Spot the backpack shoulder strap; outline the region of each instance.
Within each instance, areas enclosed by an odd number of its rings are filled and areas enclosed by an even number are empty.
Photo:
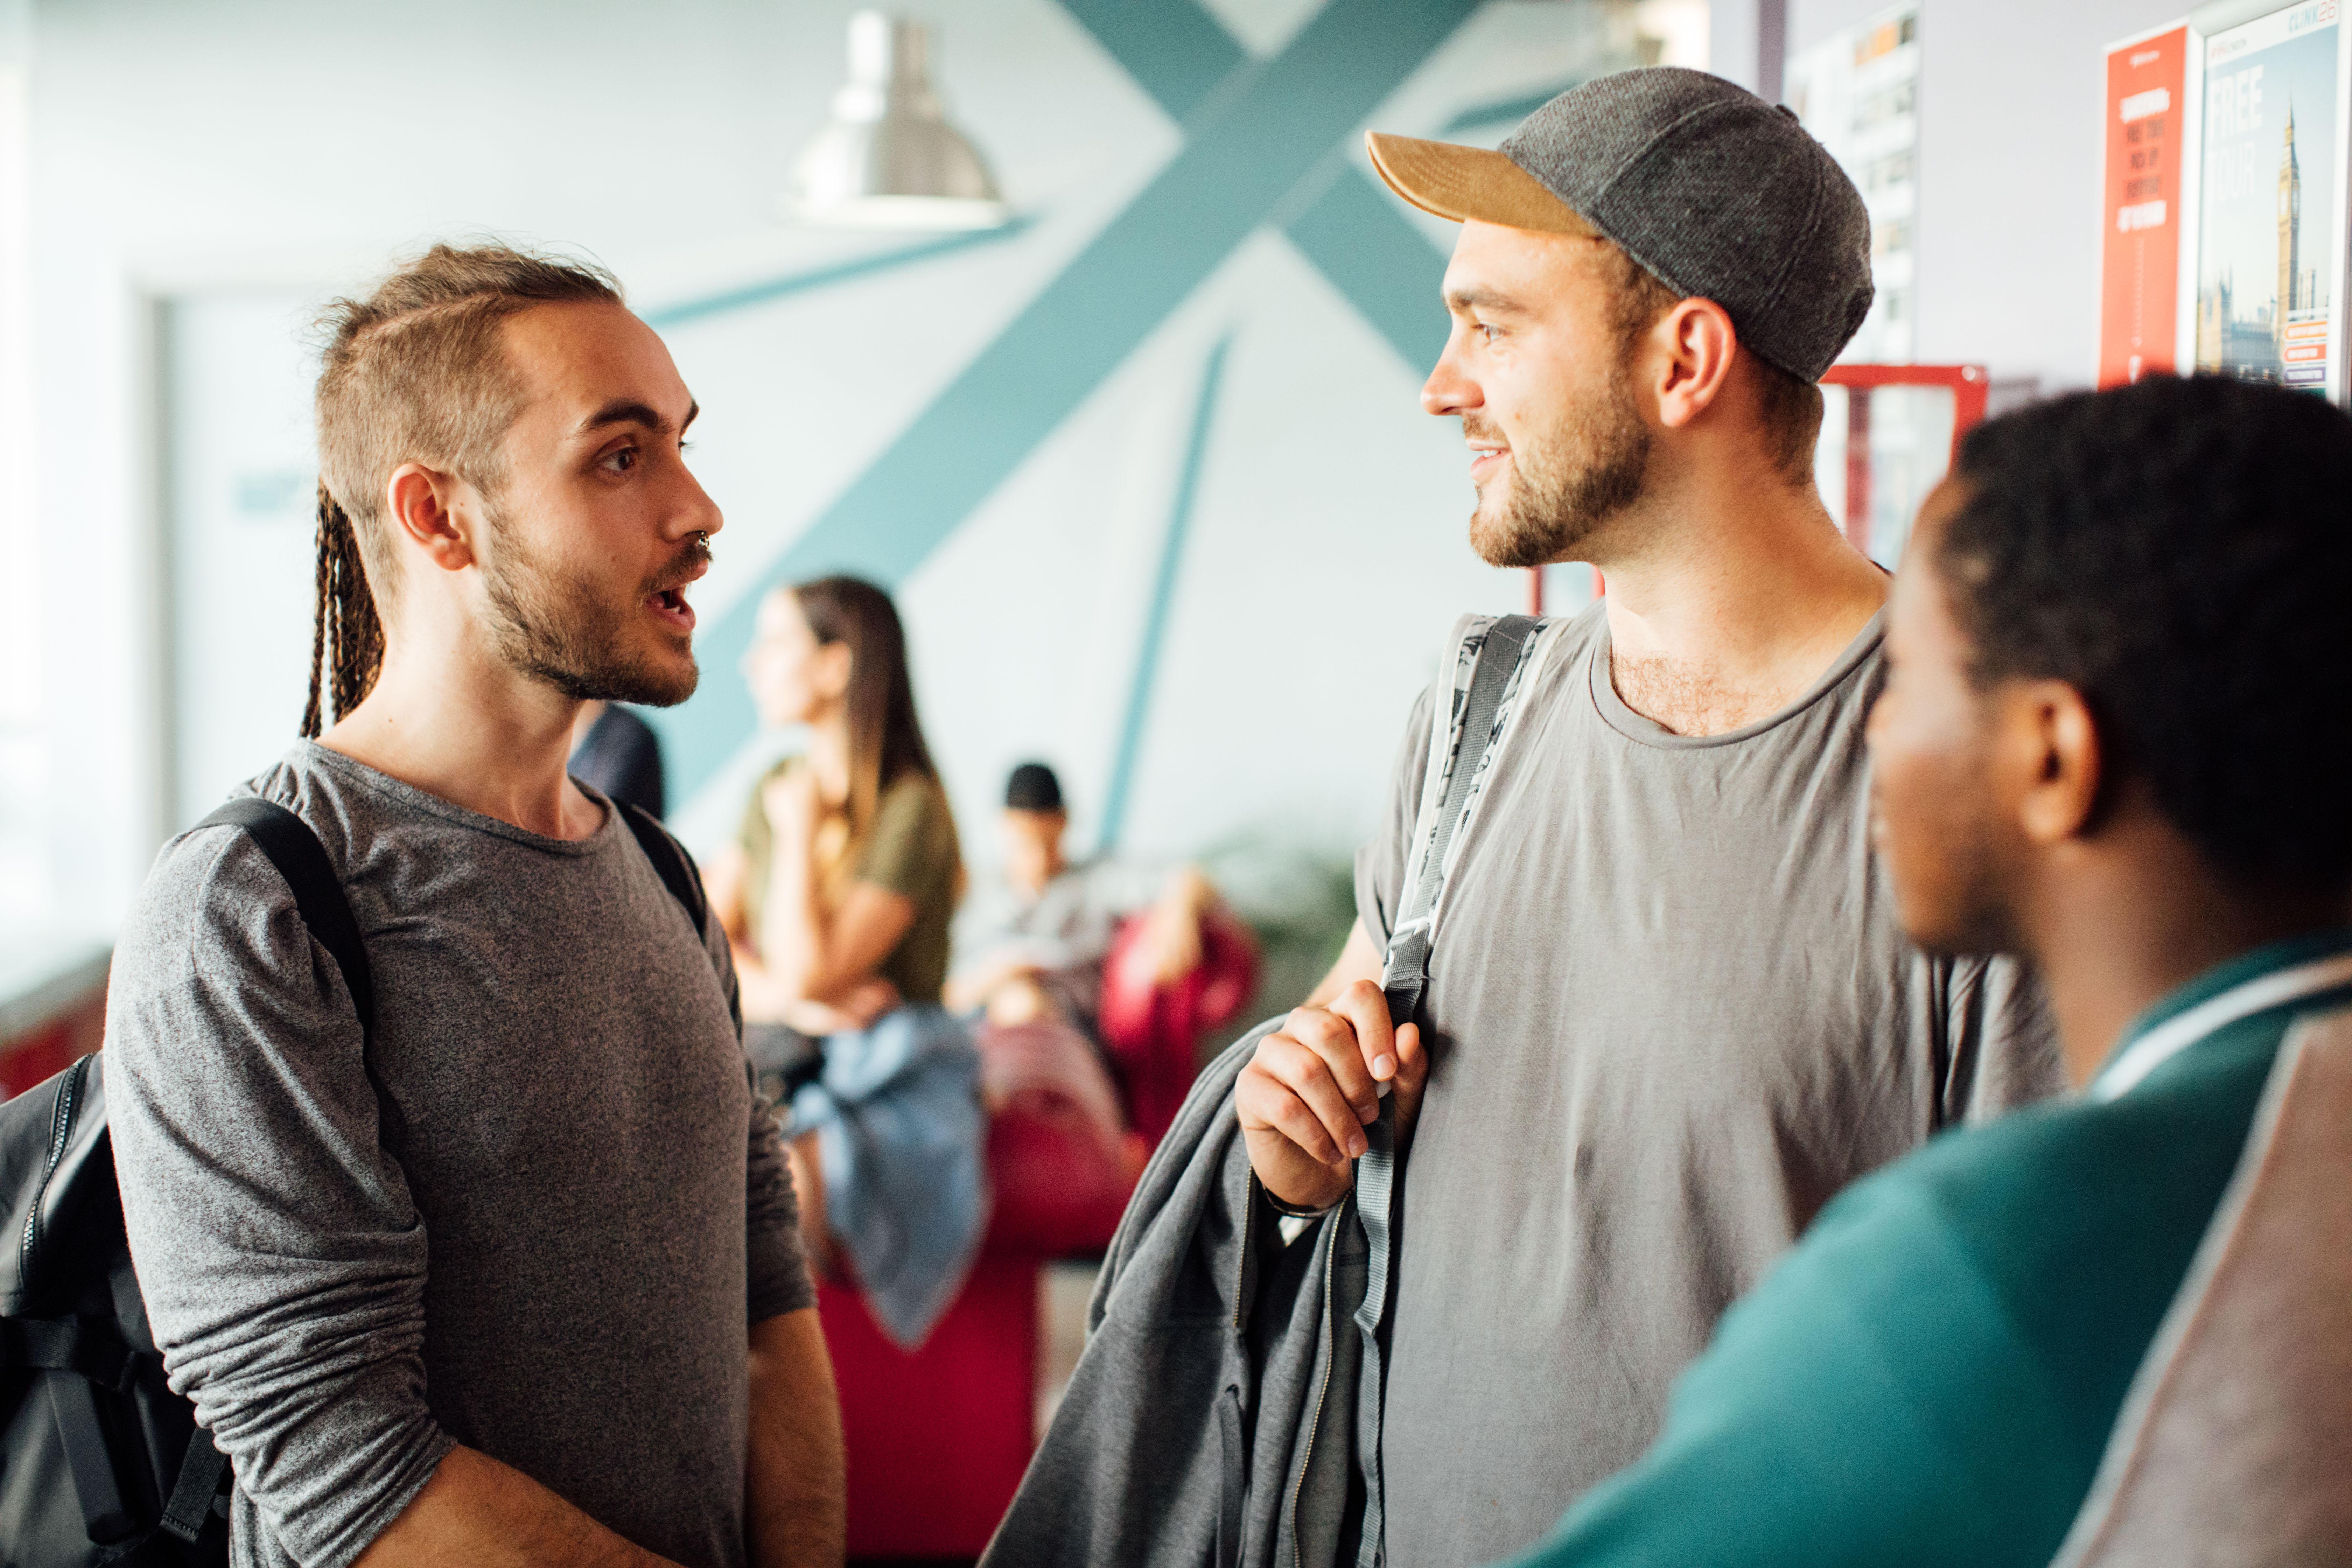
[[[197,826],[231,826],[244,829],[288,884],[306,927],[336,961],[354,1002],[363,1034],[373,1034],[373,999],[372,974],[360,932],[341,880],[316,834],[300,817],[284,806],[257,795],[230,799],[205,818]]]
[[[642,808],[625,801],[613,798],[611,803],[619,813],[675,900],[688,915],[698,936],[704,931],[707,915],[707,897],[692,859],[658,821]]]
[[[1414,848],[1405,867],[1406,883],[1386,949],[1381,984],[1392,1021],[1400,1026],[1416,1017],[1426,988],[1437,909],[1454,839],[1475,808],[1485,770],[1509,729],[1506,702],[1541,629],[1541,622],[1525,616],[1506,616],[1479,629],[1474,625],[1454,641],[1459,654],[1473,659],[1465,688],[1456,671],[1448,680],[1441,723],[1450,709],[1450,735],[1444,744],[1433,743],[1414,829]],[[1385,1394],[1383,1320],[1392,1278],[1397,1196],[1401,1184],[1395,1142],[1394,1099],[1383,1093],[1377,1119],[1365,1129],[1368,1150],[1356,1163],[1354,1198],[1369,1251],[1366,1290],[1353,1316],[1362,1342],[1361,1397],[1381,1409]],[[1359,1568],[1381,1568],[1384,1563],[1384,1481],[1380,1429],[1375,1425],[1360,1464],[1367,1492]]]
[[[1421,807],[1413,826],[1414,846],[1405,868],[1407,878],[1386,949],[1382,982],[1393,1020],[1400,1026],[1415,1016],[1425,987],[1433,941],[1434,916],[1446,875],[1448,855],[1475,803],[1473,795],[1507,727],[1505,700],[1543,625],[1527,616],[1506,616],[1465,635],[1479,639],[1465,650],[1472,661],[1466,687],[1449,682],[1450,723],[1444,743],[1433,743],[1426,764]]]
[[[688,917],[698,942],[704,939],[708,912],[707,894],[692,858],[653,816],[633,804],[608,796],[669,891]],[[743,1023],[739,985],[730,972],[725,975],[727,1001],[739,1035]]]

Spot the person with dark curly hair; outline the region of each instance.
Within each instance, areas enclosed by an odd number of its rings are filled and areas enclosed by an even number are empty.
[[[2131,1388],[2247,1148],[2267,1083],[2352,1001],[2352,819],[2342,796],[2352,764],[2352,418],[2308,395],[2203,377],[2071,396],[1980,426],[1924,510],[1892,601],[1889,682],[1870,721],[1877,839],[1910,936],[1932,951],[2021,954],[2044,977],[2077,1094],[1946,1137],[1842,1194],[1772,1277],[1727,1315],[1711,1349],[1677,1386],[1664,1433],[1643,1461],[1578,1504],[1530,1564],[2045,1564],[2067,1542]],[[2251,1408],[2268,1408],[2285,1390],[2244,1388]]]

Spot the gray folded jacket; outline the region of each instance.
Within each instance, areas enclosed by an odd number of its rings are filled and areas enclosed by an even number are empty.
[[[1351,1198],[1287,1244],[1251,1171],[1234,1108],[1234,1084],[1275,1019],[1250,1032],[1203,1071],[1144,1173],[1113,1240],[1089,1306],[1089,1340],[1060,1408],[982,1563],[1002,1568],[1081,1564],[1136,1568],[1330,1563],[1353,1558],[1360,1502],[1352,1507],[1361,1344],[1350,1315],[1364,1292],[1367,1250]]]

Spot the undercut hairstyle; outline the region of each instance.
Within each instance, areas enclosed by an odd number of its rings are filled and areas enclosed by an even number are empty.
[[[1980,425],[1964,441],[1958,469],[1965,492],[1936,558],[1956,619],[1973,644],[1972,676],[1980,688],[2011,678],[2062,679],[2092,709],[2110,769],[2145,781],[2158,808],[2221,874],[2252,886],[2331,891],[2352,883],[2352,419],[2315,395],[2217,377],[2152,378],[2128,387],[2064,397]]]
[[[322,684],[337,721],[366,697],[380,672],[384,642],[378,605],[391,603],[400,589],[384,493],[393,471],[412,460],[458,476],[488,498],[496,495],[505,477],[501,443],[521,405],[523,387],[499,341],[501,322],[533,305],[554,302],[622,303],[618,282],[595,265],[545,257],[495,243],[463,249],[438,244],[388,276],[366,298],[336,300],[320,318],[321,368],[315,395],[319,457],[316,609],[310,692],[300,732],[313,738],[322,731]]]
[[[1743,356],[1758,378],[1759,422],[1768,437],[1768,453],[1778,474],[1792,486],[1811,485],[1814,477],[1813,460],[1823,416],[1823,397],[1819,386],[1749,352]],[[1684,297],[1613,243],[1603,247],[1614,270],[1612,322],[1629,353],[1635,339]]]

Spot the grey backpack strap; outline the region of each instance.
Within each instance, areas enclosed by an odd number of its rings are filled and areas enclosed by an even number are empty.
[[[1541,623],[1527,616],[1501,616],[1488,627],[1475,654],[1466,694],[1452,729],[1451,761],[1433,824],[1416,824],[1416,837],[1423,841],[1418,870],[1399,906],[1386,949],[1382,982],[1392,1018],[1400,1025],[1412,1019],[1418,1010],[1426,984],[1433,938],[1433,921],[1453,842],[1467,814],[1471,795],[1498,737],[1497,719],[1513,678],[1534,644]],[[1447,759],[1438,756],[1432,765],[1445,765]]]
[[[1425,990],[1433,942],[1433,921],[1451,847],[1472,805],[1473,791],[1500,735],[1497,721],[1514,678],[1534,647],[1541,624],[1531,617],[1512,615],[1493,622],[1477,649],[1465,696],[1452,728],[1451,746],[1433,749],[1430,767],[1448,769],[1433,822],[1415,823],[1420,858],[1391,925],[1381,980],[1391,1018],[1400,1026],[1417,1018]],[[1362,1337],[1366,1396],[1384,1398],[1385,1358],[1381,1336],[1393,1277],[1393,1236],[1399,1171],[1395,1144],[1394,1098],[1383,1097],[1378,1119],[1365,1129],[1368,1149],[1355,1166],[1355,1200],[1369,1247],[1367,1285],[1354,1320]],[[1378,1419],[1362,1463],[1367,1498],[1359,1568],[1378,1568],[1384,1556],[1384,1488]]]

